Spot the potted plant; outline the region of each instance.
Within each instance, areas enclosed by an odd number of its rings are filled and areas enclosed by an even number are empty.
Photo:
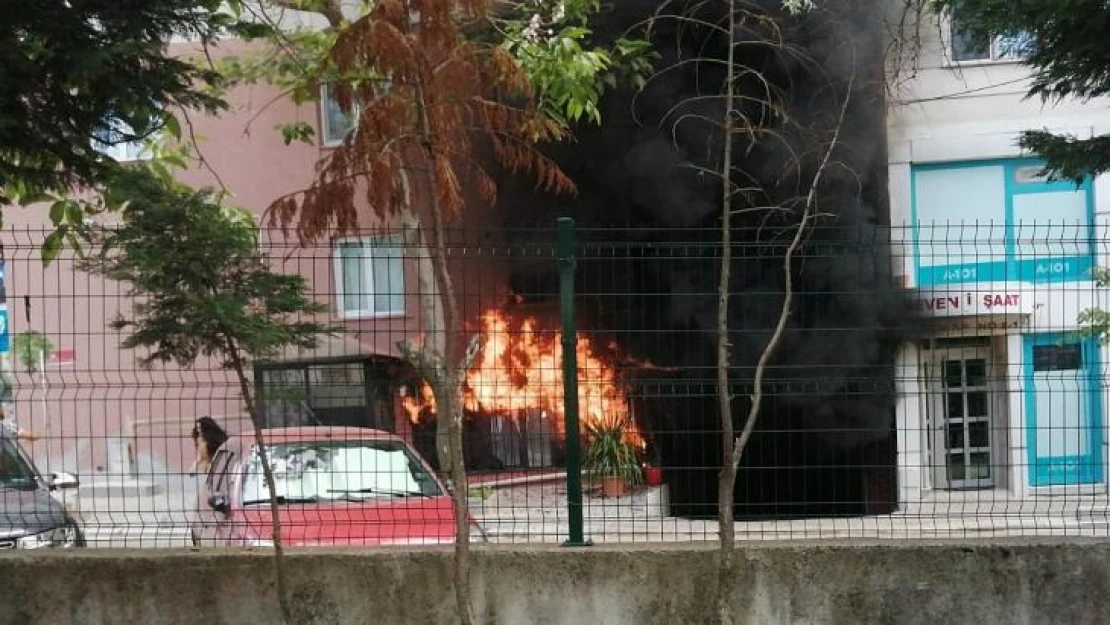
[[[629,487],[639,485],[642,479],[642,474],[636,447],[628,438],[629,423],[626,417],[607,417],[600,420],[586,422],[586,433],[588,442],[583,467],[588,475],[601,482],[602,497],[617,497],[623,495]]]

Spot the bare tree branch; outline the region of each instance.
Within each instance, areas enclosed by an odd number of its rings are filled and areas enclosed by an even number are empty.
[[[335,0],[326,0],[319,3],[315,3],[310,7],[306,7],[304,1],[294,0],[265,0],[269,3],[282,8],[303,12],[315,13],[323,16],[329,23],[332,28],[337,28],[343,25],[345,21],[339,2]]]
[[[729,329],[729,307],[731,292],[732,234],[732,210],[731,203],[733,156],[732,141],[735,95],[734,67],[736,52],[734,43],[736,23],[740,18],[735,0],[728,0],[728,45],[725,94],[722,177],[721,252],[718,293],[717,339],[717,398],[722,430],[722,458],[727,459],[734,455],[732,435],[734,431],[730,374],[730,356],[732,347]],[[719,480],[718,507],[719,535],[717,605],[721,625],[730,625],[732,621],[727,581],[732,578],[732,561],[734,540],[733,507],[733,485],[735,481],[736,465],[731,463],[723,467]]]
[[[187,109],[182,109],[182,114],[186,122],[191,146],[201,166],[209,172],[215,179],[223,191],[228,192],[230,191],[220,175],[211,164],[204,154],[200,147],[199,142],[192,119]]]

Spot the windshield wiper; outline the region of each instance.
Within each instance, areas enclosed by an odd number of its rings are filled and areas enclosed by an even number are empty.
[[[315,503],[319,501],[319,497],[313,496],[300,497],[290,496],[278,496],[276,499],[279,505],[287,504],[306,503]],[[264,499],[257,499],[243,502],[243,506],[270,504],[271,500],[268,498]]]
[[[354,494],[362,493],[373,494],[381,494],[399,497],[407,497],[430,498],[433,496],[419,491],[404,491],[373,488],[363,488],[361,489],[330,489],[325,492],[331,493]]]

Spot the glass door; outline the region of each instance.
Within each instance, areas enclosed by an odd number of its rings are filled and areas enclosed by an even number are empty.
[[[938,354],[937,365],[939,380],[934,381],[934,391],[930,400],[937,463],[936,472],[938,486],[955,489],[978,488],[990,488],[996,485],[994,426],[994,405],[990,372],[991,366],[989,347],[941,350]]]
[[[1026,374],[1027,431],[1031,486],[1054,486],[1099,483],[1104,478],[1101,454],[1101,414],[1098,378],[1098,345],[1096,339],[1078,339],[1061,335],[1042,335],[1026,338]]]

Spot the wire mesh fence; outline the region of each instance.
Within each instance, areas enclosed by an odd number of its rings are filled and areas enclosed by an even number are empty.
[[[928,228],[818,227],[809,233],[794,265],[787,328],[765,371],[762,408],[741,462],[735,493],[736,531],[740,539],[962,537],[1108,534],[1105,348],[1079,321],[1084,310],[1105,306],[1105,292],[1091,279],[1103,247],[1088,228],[1028,227],[1028,237],[972,224]],[[466,372],[461,399],[473,537],[491,542],[557,543],[573,539],[577,514],[586,540],[602,542],[715,540],[721,437],[717,378],[720,233],[712,229],[582,228],[561,254],[553,228],[450,231],[446,254],[461,315],[460,346],[477,335],[481,347]],[[271,508],[240,386],[217,358],[203,358],[191,367],[141,366],[111,322],[143,305],[124,285],[81,272],[71,251],[44,267],[39,254],[45,230],[4,231],[2,358],[5,424],[0,441],[0,548],[55,546],[262,546],[270,543]],[[253,390],[275,479],[285,543],[292,546],[450,544],[456,531],[437,436],[440,423],[434,385],[407,360],[400,344],[434,349],[444,337],[434,304],[444,285],[432,275],[428,248],[378,229],[305,245],[264,230],[261,248],[277,271],[300,274],[343,331],[252,363]],[[785,238],[768,228],[735,231],[727,346],[734,418],[742,428],[748,417],[756,368],[783,308]],[[568,436],[565,389],[577,386],[580,448]],[[565,348],[574,351],[573,375],[566,375]]]

